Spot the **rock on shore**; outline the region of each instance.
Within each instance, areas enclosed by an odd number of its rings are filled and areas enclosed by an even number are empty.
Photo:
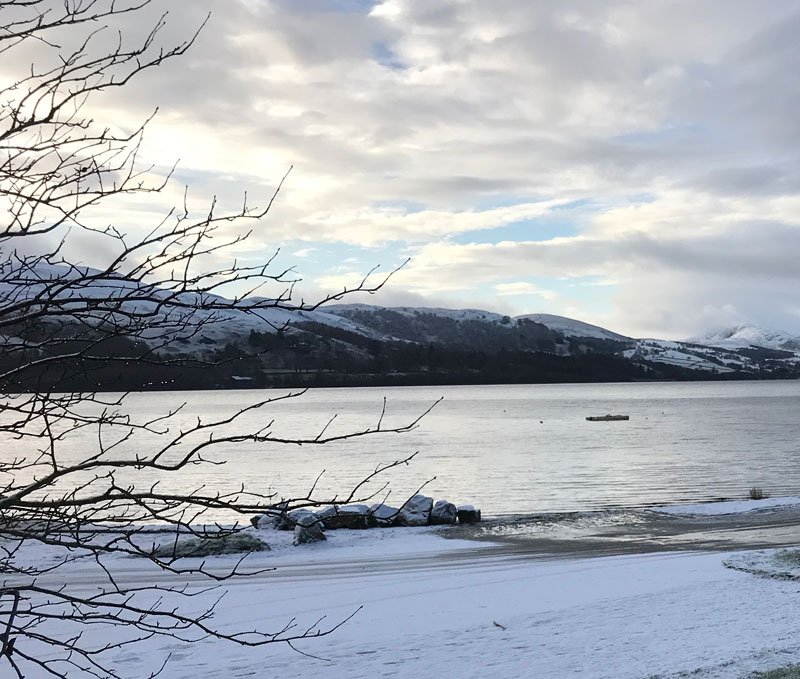
[[[271,527],[280,530],[294,530],[294,545],[325,540],[324,530],[351,529],[365,529],[375,527],[414,526],[468,524],[473,524],[481,521],[481,511],[470,505],[456,505],[444,499],[434,502],[433,498],[416,493],[399,508],[380,503],[369,506],[361,504],[327,506],[315,512],[307,508],[299,508],[286,512],[287,505],[283,503],[264,513],[252,517],[251,522],[256,529]]]
[[[433,505],[433,498],[418,494],[411,497],[402,507],[399,514],[398,521],[399,525],[408,526],[423,526],[428,525]]]

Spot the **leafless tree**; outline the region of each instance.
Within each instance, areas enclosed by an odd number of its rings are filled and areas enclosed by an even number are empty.
[[[166,574],[223,581],[246,572],[241,562],[226,571],[204,565],[185,566],[170,551],[155,547],[152,531],[170,529],[173,542],[188,536],[223,541],[240,532],[251,513],[362,499],[375,494],[374,476],[407,460],[387,464],[339,498],[319,498],[313,486],[305,496],[278,503],[279,498],[244,488],[226,493],[203,487],[188,491],[171,481],[196,464],[212,464],[210,452],[231,443],[317,445],[349,437],[410,430],[419,420],[388,429],[381,418],[371,427],[350,433],[288,438],[274,434],[271,422],[246,433],[240,425],[245,416],[301,394],[297,391],[261,400],[239,411],[176,429],[174,410],[143,420],[125,411],[125,396],[71,386],[92,384],[92,372],[114,363],[131,367],[163,367],[187,358],[163,352],[178,339],[191,339],[211,327],[243,316],[269,319],[276,308],[291,311],[319,306],[293,303],[294,272],[273,270],[273,260],[257,266],[207,266],[249,235],[234,227],[265,218],[281,186],[257,206],[245,198],[238,212],[221,213],[214,200],[199,218],[184,202],[143,233],[130,235],[115,225],[97,226],[92,210],[121,198],[159,194],[171,180],[141,162],[142,141],[148,120],[128,132],[93,121],[89,108],[94,94],[120,87],[192,47],[197,31],[179,44],[163,45],[164,15],[138,40],[110,28],[151,7],[152,0],[0,0],[0,183],[0,352],[0,675],[120,677],[108,659],[120,648],[158,635],[188,639],[209,636],[247,647],[327,635],[343,621],[300,627],[293,620],[271,630],[221,631],[214,626],[213,605],[198,613],[184,613],[181,604],[197,592],[186,585],[132,586],[117,581],[113,569],[121,554],[146,558]],[[89,268],[69,263],[66,253],[76,235],[101,241],[110,255],[103,267]],[[75,561],[92,563],[100,580],[92,594],[70,585],[64,574]],[[71,437],[91,432],[96,446],[76,457],[68,451]],[[366,279],[354,289],[373,291],[386,281]],[[119,632],[110,637],[84,633],[107,625]],[[256,298],[263,285],[281,286],[278,294]],[[20,59],[34,53],[40,56],[20,69]],[[240,292],[231,299],[220,294],[233,286]],[[140,436],[149,447],[131,445]]]

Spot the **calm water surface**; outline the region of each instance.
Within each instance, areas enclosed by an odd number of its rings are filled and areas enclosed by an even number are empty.
[[[444,399],[411,433],[378,435],[322,446],[228,444],[211,456],[221,466],[192,468],[182,482],[186,488],[203,484],[227,490],[243,483],[255,491],[290,496],[307,491],[322,470],[326,470],[317,487],[320,495],[340,492],[380,465],[420,451],[413,463],[393,471],[383,479],[391,483],[389,502],[398,502],[430,478],[425,493],[459,502],[472,502],[491,514],[568,511],[745,496],[750,486],[760,486],[770,495],[800,494],[800,381],[773,382],[550,385],[320,389],[247,415],[236,426],[241,432],[271,424],[270,430],[280,436],[313,436],[336,414],[328,433],[345,433],[375,423],[387,398],[386,426],[396,426],[411,420],[442,395]],[[133,394],[125,403],[136,417],[155,415],[185,401],[187,406],[171,427],[173,431],[197,419],[217,417],[278,391],[231,391]],[[96,446],[96,435],[85,432],[69,438],[65,454],[77,455]],[[586,415],[629,414],[629,422],[587,423]],[[145,454],[153,440],[140,436],[129,447]]]

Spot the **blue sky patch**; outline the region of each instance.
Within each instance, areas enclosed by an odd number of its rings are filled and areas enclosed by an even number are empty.
[[[403,70],[407,68],[407,64],[385,43],[374,43],[372,47],[372,55],[374,60],[381,65],[394,70]]]
[[[450,240],[455,243],[464,244],[477,242],[482,243],[496,243],[504,241],[542,241],[560,237],[567,237],[577,235],[580,226],[574,218],[562,218],[552,215],[539,217],[523,220],[503,226],[466,232],[455,235]]]

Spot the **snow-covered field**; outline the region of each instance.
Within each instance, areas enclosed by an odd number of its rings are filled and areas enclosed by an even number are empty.
[[[638,356],[651,361],[670,364],[689,369],[712,371],[720,373],[733,372],[732,365],[739,369],[747,368],[750,362],[748,358],[735,353],[716,348],[658,339],[641,339],[636,341],[636,347],[622,352],[623,357],[631,358]],[[721,364],[721,359],[726,365]]]
[[[337,679],[432,676],[444,679],[543,677],[635,678],[660,677],[743,677],[752,672],[800,661],[798,583],[760,577],[723,566],[725,561],[742,554],[677,553],[583,559],[531,559],[520,553],[499,552],[488,543],[447,540],[426,528],[330,532],[328,542],[293,548],[288,533],[260,531],[274,546],[272,552],[254,554],[252,566],[277,566],[274,571],[230,583],[216,618],[225,629],[276,629],[293,617],[301,627],[322,617],[333,623],[363,608],[332,636],[296,644],[298,648],[319,658],[308,658],[283,645],[247,649],[216,641],[199,641],[186,646],[170,640],[152,640],[123,651],[117,660],[120,672],[140,676],[168,653],[172,657],[164,676],[174,679],[262,677]],[[126,559],[126,581],[136,582],[138,562]],[[217,557],[222,564],[232,557]]]

